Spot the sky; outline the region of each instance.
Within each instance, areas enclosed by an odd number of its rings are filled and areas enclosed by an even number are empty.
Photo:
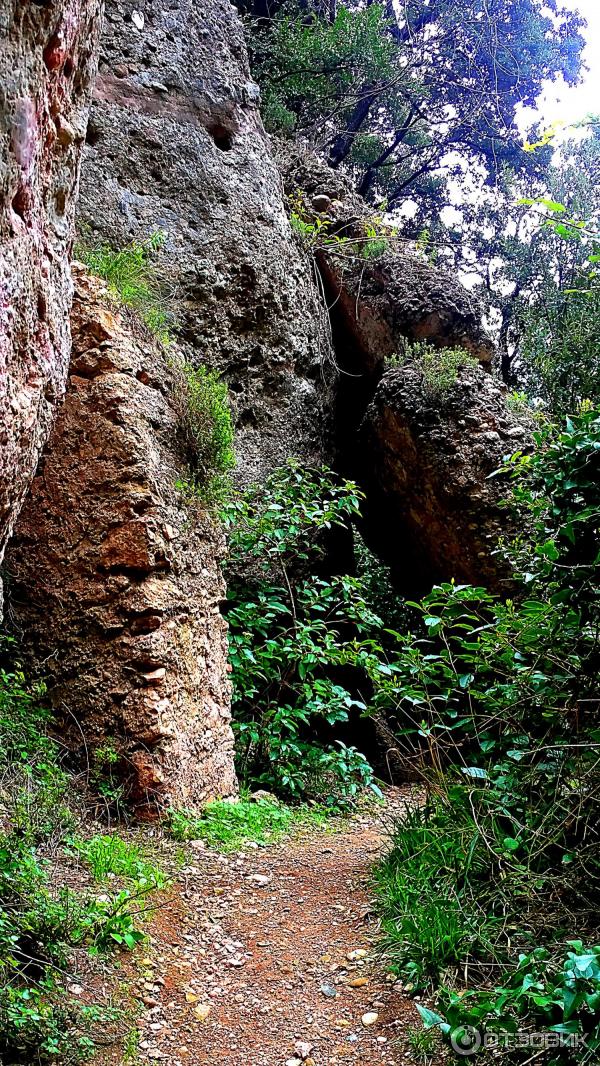
[[[591,112],[600,113],[600,0],[563,0],[564,6],[580,11],[588,21],[588,27],[585,33],[588,42],[585,54],[585,61],[590,70],[585,73],[583,83],[576,87],[570,87],[561,82],[550,84],[539,103],[539,112],[546,126],[550,126],[554,121],[561,120],[568,122],[573,122],[584,117]],[[522,117],[534,117],[531,112]]]

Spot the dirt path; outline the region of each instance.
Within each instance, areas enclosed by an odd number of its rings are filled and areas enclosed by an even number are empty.
[[[313,832],[302,839],[267,848],[248,848],[245,852],[225,857],[191,845],[192,863],[182,870],[172,899],[152,922],[153,947],[142,964],[143,973],[136,982],[146,1010],[141,1021],[140,1057],[142,1061],[163,1061],[172,1066],[278,1066],[360,1064],[395,1066],[414,1061],[407,1040],[407,1026],[421,1027],[413,1002],[396,990],[373,953],[374,920],[369,907],[367,883],[371,867],[385,839],[381,814],[358,818],[336,833]]]

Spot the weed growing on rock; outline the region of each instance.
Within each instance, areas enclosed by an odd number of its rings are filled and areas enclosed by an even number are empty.
[[[169,324],[172,318],[152,257],[164,243],[164,233],[157,232],[146,240],[139,242],[132,242],[124,248],[116,249],[106,244],[97,246],[82,244],[76,250],[76,254],[92,273],[106,281],[110,290],[124,306],[136,311],[150,331],[164,344],[169,344]]]
[[[462,368],[478,366],[478,360],[473,354],[460,347],[448,348],[437,348],[426,342],[405,342],[402,351],[396,356],[388,361],[388,366],[399,366],[405,363],[415,365],[421,370],[424,390],[433,399],[440,401],[448,397],[459,380],[459,373]]]
[[[173,396],[177,409],[180,428],[189,462],[189,476],[179,481],[177,486],[184,496],[191,499],[197,498],[210,506],[223,505],[230,492],[230,472],[235,465],[234,440],[234,430],[227,386],[216,371],[203,367],[194,368],[187,362],[174,368],[175,384]]]

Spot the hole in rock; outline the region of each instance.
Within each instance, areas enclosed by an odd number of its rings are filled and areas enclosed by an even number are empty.
[[[25,222],[28,204],[28,197],[25,189],[22,185],[17,191],[12,201],[12,210]]]
[[[98,143],[101,137],[102,133],[101,129],[94,123],[90,120],[87,127],[85,140],[87,144],[93,147]]]
[[[222,151],[230,151],[233,147],[233,133],[221,124],[216,124],[208,128],[208,131],[216,147]]]

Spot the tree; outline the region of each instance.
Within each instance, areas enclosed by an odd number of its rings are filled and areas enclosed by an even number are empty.
[[[549,0],[402,0],[399,16],[391,3],[340,4],[332,22],[330,6],[290,0],[278,7],[268,23],[257,22],[250,41],[255,73],[263,89],[266,121],[271,128],[298,136],[327,157],[332,168],[343,167],[353,176],[358,190],[371,201],[386,199],[390,208],[412,199],[434,219],[446,202],[450,179],[459,180],[466,164],[491,182],[504,164],[518,172],[536,175],[547,162],[552,148],[533,153],[525,152],[515,119],[519,106],[533,106],[544,81],[563,77],[569,85],[579,80],[583,44],[581,16]]]
[[[600,399],[600,290],[594,261],[600,237],[600,129],[592,122],[586,138],[570,140],[556,148],[544,175],[533,183],[504,167],[494,188],[478,199],[461,203],[458,222],[453,226],[438,225],[434,232],[439,257],[483,289],[497,337],[503,378],[508,385],[527,389],[531,394],[542,397],[554,413],[575,409],[581,401]]]

